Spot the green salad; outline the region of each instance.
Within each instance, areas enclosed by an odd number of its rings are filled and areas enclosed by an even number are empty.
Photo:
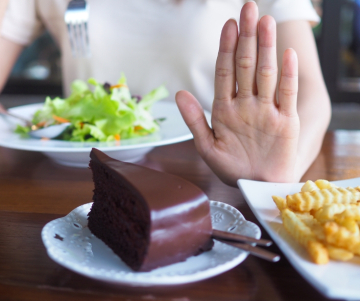
[[[132,138],[147,135],[156,131],[159,129],[159,120],[154,119],[151,114],[150,109],[154,103],[168,96],[168,91],[164,86],[160,86],[144,96],[134,96],[130,93],[124,74],[115,86],[107,83],[103,84],[98,83],[94,78],[90,78],[87,83],[80,80],[73,81],[71,88],[72,92],[70,96],[64,99],[57,97],[53,99],[47,97],[43,107],[34,114],[32,122],[38,128],[43,128],[52,125],[61,123],[70,122],[71,124],[57,139],[72,141],[86,142],[97,141],[111,141]],[[15,131],[20,134],[25,135],[32,129],[30,127],[18,125]],[[90,89],[88,84],[94,87]]]

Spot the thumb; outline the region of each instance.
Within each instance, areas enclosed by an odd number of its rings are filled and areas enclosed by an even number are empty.
[[[213,133],[207,122],[204,112],[200,104],[194,96],[190,93],[184,90],[177,92],[175,97],[177,105],[184,120],[186,124],[189,128],[194,137],[196,147],[201,155],[203,152],[203,150],[208,150],[213,143],[214,139]]]

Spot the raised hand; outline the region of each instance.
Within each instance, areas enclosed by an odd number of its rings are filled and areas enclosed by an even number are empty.
[[[242,178],[257,180],[277,182],[289,182],[294,181],[294,176],[300,127],[296,106],[298,85],[298,74],[297,57],[295,51],[288,48],[283,55],[282,68],[279,80],[277,98],[276,93],[278,75],[276,53],[276,25],[274,19],[269,16],[264,16],[258,22],[258,7],[253,1],[244,5],[240,15],[240,34],[235,20],[230,20],[224,25],[221,36],[215,74],[215,90],[211,123],[213,128],[208,127],[201,105],[188,91],[179,91],[176,96],[176,101],[183,118],[193,134],[197,150],[205,161],[224,183],[235,186],[237,179]]]

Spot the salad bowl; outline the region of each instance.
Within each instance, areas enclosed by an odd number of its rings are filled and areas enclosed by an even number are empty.
[[[93,147],[97,148],[116,159],[128,162],[135,162],[140,160],[151,150],[155,147],[181,142],[192,139],[192,135],[182,118],[175,103],[165,101],[161,101],[154,104],[152,108],[152,115],[156,118],[164,119],[160,125],[160,130],[149,135],[136,138],[124,139],[120,141],[102,142],[78,142],[54,140],[43,140],[31,138],[24,138],[14,132],[19,121],[9,116],[0,119],[0,146],[15,149],[40,152],[60,164],[75,167],[88,167],[89,157],[89,153]],[[30,119],[36,111],[42,107],[43,103],[15,107],[8,110],[11,112],[24,117]],[[207,119],[210,120],[210,112],[205,112]]]

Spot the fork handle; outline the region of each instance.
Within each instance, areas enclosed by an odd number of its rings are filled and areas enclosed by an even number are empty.
[[[212,237],[216,239],[220,239],[233,241],[238,242],[246,242],[255,243],[259,245],[266,246],[270,246],[272,243],[272,241],[264,239],[258,239],[234,233],[213,229],[212,233]]]
[[[276,262],[280,260],[280,256],[279,255],[263,249],[261,248],[255,247],[251,245],[236,242],[232,242],[224,240],[218,239],[220,241],[224,243],[243,250],[248,252],[253,255],[271,262]]]
[[[0,114],[11,116],[11,117],[16,118],[25,122],[26,124],[26,126],[31,126],[32,124],[33,123],[29,120],[21,116],[15,115],[17,114],[10,113],[0,102]]]

